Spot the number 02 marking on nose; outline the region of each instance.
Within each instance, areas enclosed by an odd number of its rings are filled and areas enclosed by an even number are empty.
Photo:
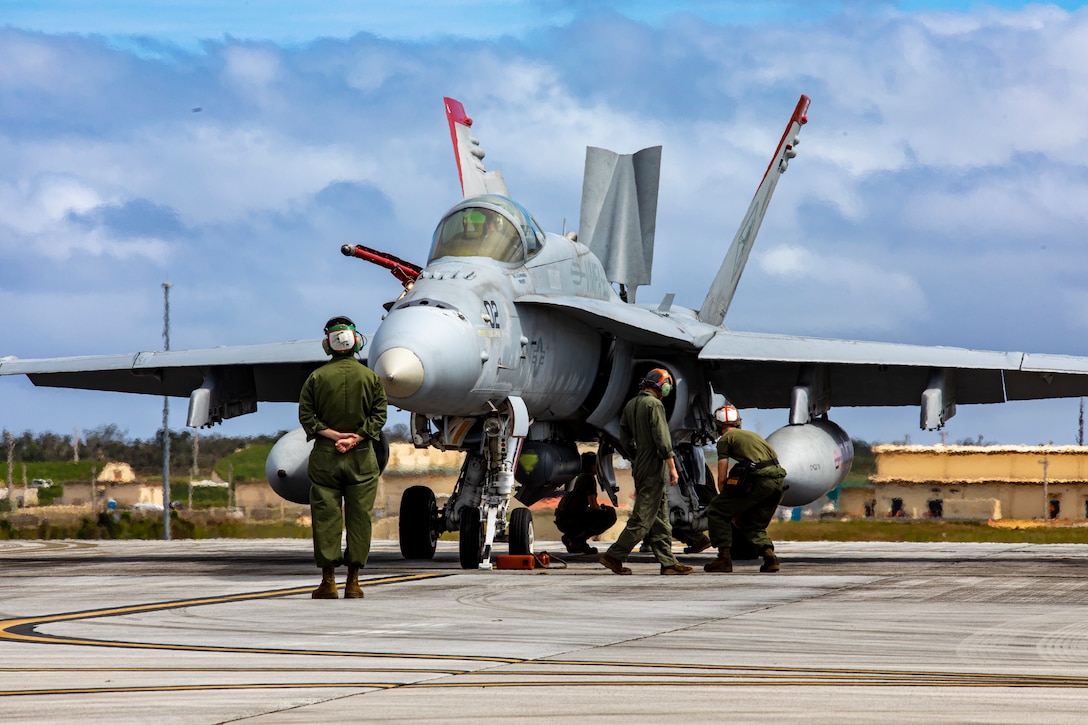
[[[494,300],[484,300],[483,303],[485,318],[488,322],[491,328],[500,330],[501,326],[499,319],[499,307]]]

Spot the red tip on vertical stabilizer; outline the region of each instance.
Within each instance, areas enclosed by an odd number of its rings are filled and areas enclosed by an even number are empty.
[[[770,171],[778,157],[779,153],[786,142],[794,123],[802,126],[807,124],[807,114],[810,104],[810,98],[806,95],[802,94],[800,98],[781,138],[774,157],[772,159],[764,175],[764,179]]]
[[[462,193],[464,190],[464,183],[456,129],[457,123],[466,127],[471,127],[472,123],[472,119],[468,117],[462,103],[454,99],[448,97],[444,97],[444,101],[446,113],[450,130],[452,143],[458,170],[459,178],[462,188]]]

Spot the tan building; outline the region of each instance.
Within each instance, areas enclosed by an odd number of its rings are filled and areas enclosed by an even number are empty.
[[[97,475],[96,480],[99,483],[131,483],[136,481],[136,476],[130,465],[126,463],[110,462],[104,465],[101,472]]]
[[[112,499],[122,508],[128,508],[138,504],[162,506],[162,485],[143,482],[116,482],[106,481],[93,484],[86,482],[69,482],[64,484],[64,495],[58,503],[65,505],[84,506],[97,510],[104,510],[107,501]],[[97,481],[103,481],[100,477]]]
[[[886,517],[964,519],[984,520],[1002,518],[1080,520],[1088,518],[1088,446],[951,446],[877,445],[872,447],[877,471],[870,479],[871,487],[859,486],[843,489],[839,501],[839,509],[848,515]]]

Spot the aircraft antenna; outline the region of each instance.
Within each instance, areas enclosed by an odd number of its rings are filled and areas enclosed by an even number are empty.
[[[1077,443],[1080,447],[1084,445],[1084,398],[1081,396],[1079,404],[1079,425],[1077,439]]]
[[[164,395],[163,402],[163,521],[164,526],[163,539],[167,541],[171,540],[170,525],[170,484],[169,480],[170,466],[170,439],[168,423],[169,411],[169,397]],[[169,289],[173,285],[169,282],[163,282],[162,286],[164,294],[164,304],[163,331],[164,351],[169,351],[170,347],[169,332]]]

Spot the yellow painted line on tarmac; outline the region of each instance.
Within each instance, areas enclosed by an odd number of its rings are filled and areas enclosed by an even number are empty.
[[[21,690],[0,690],[0,697],[33,695],[44,696],[188,692],[211,691],[330,689],[440,689],[495,688],[648,687],[781,687],[897,687],[982,688],[1021,688],[1028,687],[1054,689],[1083,688],[1086,684],[1083,678],[1055,678],[1060,681],[1035,682],[1040,678],[1002,675],[992,675],[985,681],[963,681],[953,673],[947,678],[904,678],[890,672],[860,672],[853,678],[831,677],[800,678],[788,676],[768,676],[762,679],[739,675],[708,681],[691,682],[676,678],[668,679],[558,679],[518,680],[496,679],[496,675],[506,677],[501,673],[489,673],[487,680],[475,680],[472,672],[461,672],[464,681],[389,682],[385,681],[337,682],[245,683],[217,683],[207,684],[45,688]],[[569,678],[569,673],[555,673]]]
[[[280,683],[235,684],[177,685],[128,686],[75,688],[48,688],[29,690],[0,690],[0,697],[35,695],[39,696],[155,693],[209,691],[223,691],[320,688],[389,689],[403,686],[399,683],[379,682],[371,683],[367,682],[345,683],[326,682],[307,684]]]
[[[299,675],[307,672],[382,673],[405,678],[415,675],[447,675],[446,679],[415,682],[362,681],[358,682],[225,683],[0,690],[0,697],[20,695],[50,695],[284,689],[344,688],[369,689],[412,688],[687,687],[745,687],[776,686],[843,687],[1088,688],[1088,677],[1005,673],[769,667],[684,663],[540,659],[471,655],[319,650],[128,642],[41,634],[36,629],[46,624],[305,594],[312,590],[304,587],[116,607],[5,620],[0,620],[0,641],[77,645],[145,650],[391,659],[424,661],[467,662],[533,666],[533,670],[483,671],[458,668],[378,668],[174,667],[0,668],[0,672],[187,672],[292,673]],[[439,578],[449,574],[420,573],[376,578],[359,582],[367,587]],[[604,672],[587,672],[591,668],[600,668]]]
[[[246,674],[259,673],[288,673],[292,674],[330,672],[343,673],[382,673],[459,674],[466,671],[460,668],[371,667],[310,666],[302,668],[298,667],[281,667],[207,666],[157,667],[137,666],[67,666],[45,667],[0,667],[0,673],[39,673],[43,674],[58,673],[154,673],[158,672],[179,673],[242,673]]]
[[[18,625],[35,624],[114,616],[195,606],[281,597],[312,592],[312,586],[209,597],[125,606],[16,619],[0,620],[0,638],[7,634],[7,630]],[[438,574],[413,574],[407,575],[370,579],[360,582],[362,587],[441,577],[446,575]]]
[[[641,663],[609,663],[611,667],[641,668],[654,669],[643,676],[630,672],[619,674],[580,672],[569,668],[573,666],[580,669],[586,663],[544,660],[521,660],[522,664],[555,663],[556,669],[512,670],[467,670],[459,668],[365,667],[249,667],[212,666],[200,667],[0,667],[0,673],[150,673],[159,672],[182,673],[290,673],[296,675],[333,672],[343,674],[380,673],[406,675],[425,674],[452,675],[472,681],[454,682],[400,683],[399,686],[434,687],[488,687],[578,685],[582,686],[603,685],[633,686],[638,684],[665,685],[757,685],[778,683],[834,686],[839,684],[875,686],[879,685],[969,687],[1088,687],[1088,678],[1081,676],[1044,675],[1025,675],[1010,673],[941,672],[850,669],[752,668],[729,666]],[[325,683],[290,683],[296,687],[315,687],[338,686]],[[664,667],[690,671],[659,672]],[[519,678],[547,678],[547,680],[527,681]],[[369,686],[374,683],[354,683]]]
[[[309,593],[313,587],[304,587],[126,606],[14,619],[0,620],[0,641],[14,641],[27,643],[95,646],[130,649],[255,654],[278,654],[353,657],[386,657],[391,658],[514,663],[522,660],[500,657],[441,655],[423,655],[345,651],[316,650],[148,643],[102,640],[37,633],[37,627],[47,624],[183,608],[288,596]],[[364,587],[437,578],[448,575],[423,573],[368,579],[359,583]]]
[[[63,550],[92,549],[98,547],[94,542],[76,541],[38,540],[31,541],[25,540],[6,540],[0,543],[0,553],[5,555],[26,553],[31,554],[36,554],[46,551],[53,552]]]
[[[1085,687],[1085,683],[1023,683],[1016,677],[1003,681],[980,682],[940,681],[917,681],[876,678],[862,678],[854,680],[810,680],[783,678],[775,678],[763,680],[739,679],[694,683],[671,680],[539,681],[517,682],[425,682],[406,684],[401,688],[506,688],[527,687],[536,688],[559,687],[723,687],[780,687],[784,686],[809,687],[927,687],[979,689],[984,688],[1014,688],[1079,689]]]
[[[689,673],[670,673],[669,677],[714,677],[721,673],[742,674],[755,677],[760,673],[769,673],[774,676],[790,675],[800,677],[816,676],[825,677],[852,677],[881,675],[886,677],[919,679],[930,678],[944,681],[953,678],[967,681],[1015,678],[1019,681],[1046,683],[1060,682],[1080,686],[1088,686],[1088,676],[1042,675],[1020,675],[1005,673],[989,673],[942,671],[900,670],[878,670],[847,668],[772,667],[764,668],[756,666],[705,664],[689,664],[654,662],[609,661],[597,660],[561,660],[539,659],[523,661],[527,664],[552,664],[582,667],[599,667],[606,670],[621,669],[641,669],[656,670],[667,669],[696,671]]]

